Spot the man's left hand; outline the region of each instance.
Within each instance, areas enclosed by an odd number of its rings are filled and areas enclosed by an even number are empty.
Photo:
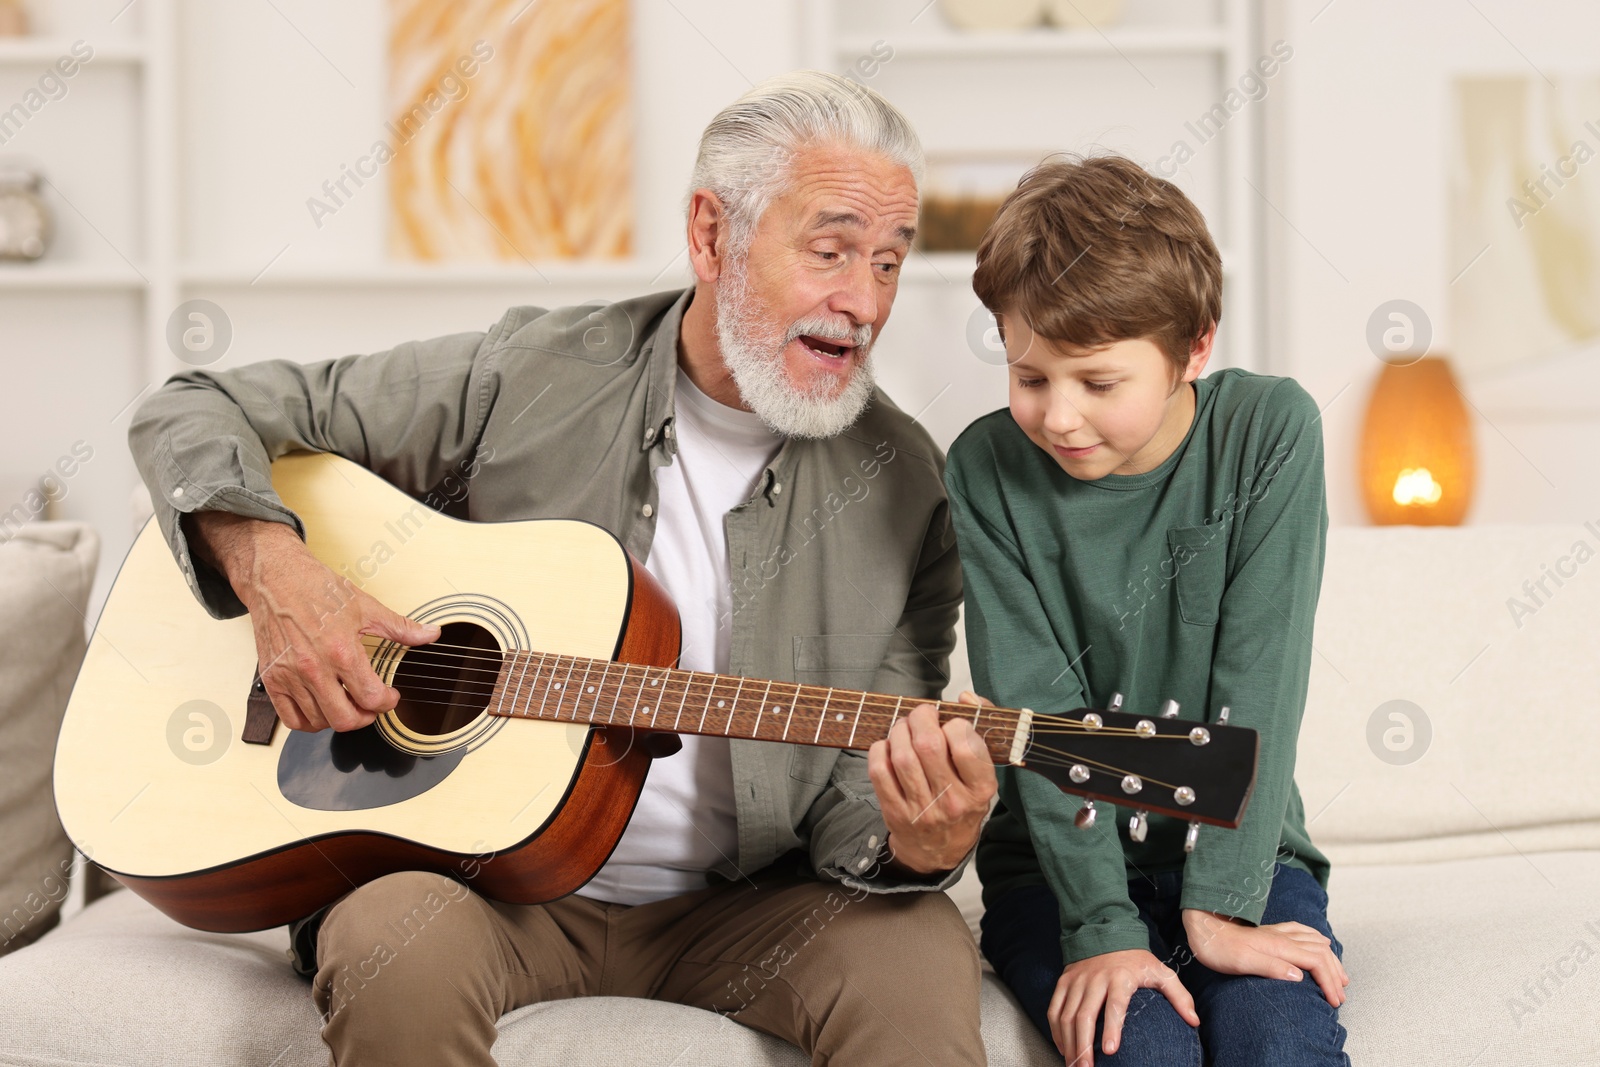
[[[973,848],[997,787],[995,768],[987,748],[967,720],[955,717],[941,725],[935,705],[923,702],[893,726],[886,740],[875,742],[869,750],[869,771],[889,833],[889,846],[894,864],[916,875],[930,875],[954,869]],[[963,691],[960,702],[992,706],[991,701]]]

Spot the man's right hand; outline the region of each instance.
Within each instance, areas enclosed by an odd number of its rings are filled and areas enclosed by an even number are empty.
[[[360,636],[372,635],[409,645],[426,644],[439,638],[439,627],[421,624],[395,613],[317,559],[287,524],[244,518],[220,511],[201,511],[184,516],[194,552],[225,574],[252,619],[263,683],[281,720],[291,729],[315,732],[329,727],[342,732],[369,725],[379,713],[395,707],[400,692],[382,682],[373,669]]]
[[[1047,1014],[1055,1042],[1069,1067],[1091,1067],[1094,1062],[1094,1033],[1103,1008],[1104,1016],[1102,1051],[1109,1056],[1119,1048],[1122,1028],[1132,996],[1140,988],[1155,988],[1164,994],[1184,1020],[1196,1028],[1200,1022],[1192,998],[1175,973],[1148,950],[1122,950],[1090,957],[1067,966],[1055,989]]]

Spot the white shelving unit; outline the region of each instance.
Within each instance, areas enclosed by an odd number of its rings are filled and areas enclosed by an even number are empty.
[[[895,0],[804,0],[802,7],[808,64],[822,69],[847,70],[858,59],[892,48],[893,58],[883,66],[958,85],[997,110],[1035,107],[1039,127],[1049,129],[1048,100],[1030,100],[1031,84],[1005,69],[1009,61],[1048,62],[1081,67],[1084,93],[1092,94],[1106,61],[1134,66],[1140,58],[1204,62],[1208,81],[1193,85],[1193,112],[1220,98],[1260,55],[1258,0],[1213,0],[1215,18],[1203,23],[1169,25],[1147,22],[1078,30],[1044,27],[1019,31],[963,32],[944,23],[936,0],[899,5]],[[1262,261],[1260,201],[1251,183],[1261,187],[1259,113],[1248,107],[1225,128],[1217,198],[1209,205],[1214,238],[1222,251],[1226,289],[1223,329],[1227,364],[1260,371],[1271,369],[1262,351]],[[970,254],[914,255],[901,277],[910,282],[967,282],[973,269]],[[974,124],[970,153],[974,158],[997,155],[992,131]],[[1038,157],[1036,137],[1006,146],[1010,155]],[[861,13],[874,11],[886,17],[863,30]],[[945,144],[941,155],[963,154],[965,147]],[[1063,142],[1050,150],[1073,150],[1077,145]],[[1107,100],[1107,115],[1115,113],[1117,101]],[[1130,14],[1140,0],[1129,0]]]
[[[116,254],[92,261],[78,261],[49,253],[38,263],[0,265],[0,292],[110,292],[143,293],[143,348],[149,368],[160,366],[158,353],[164,344],[165,318],[179,289],[173,270],[174,225],[173,156],[175,116],[173,104],[173,0],[145,0],[140,5],[141,29],[136,37],[119,36],[112,20],[74,35],[42,35],[0,40],[0,71],[31,77],[47,73],[58,58],[72,54],[75,42],[84,41],[93,48],[92,60],[81,65],[69,84],[67,96],[86,91],[72,85],[104,75],[106,69],[130,69],[136,79],[139,159],[106,161],[106,171],[92,180],[136,180],[139,186],[140,239],[137,248],[111,244],[90,218],[79,218],[76,205],[55,203],[56,227],[84,225]],[[43,163],[47,181],[52,173],[50,153],[26,152]],[[96,37],[95,28],[107,36]]]
[[[417,264],[409,263],[334,265],[312,268],[252,268],[237,266],[190,264],[180,267],[179,280],[185,288],[232,289],[251,287],[262,289],[332,288],[347,289],[402,287],[470,288],[499,286],[524,287],[533,284],[597,285],[645,285],[668,276],[672,268],[658,270],[640,260],[598,263],[549,262],[528,264],[516,263]]]
[[[1128,53],[1161,54],[1186,54],[1221,51],[1228,45],[1227,33],[1220,28],[1132,29],[1108,28],[1104,33],[1043,28],[1030,30],[982,33],[962,33],[955,30],[913,38],[895,46],[897,56],[925,58],[1032,55],[1077,56]],[[879,38],[848,34],[837,38],[838,51],[849,56],[868,54]]]
[[[381,297],[385,292],[426,290],[442,296],[488,290],[521,296],[534,287],[592,287],[606,291],[645,290],[679,284],[683,257],[669,264],[647,261],[447,264],[369,262],[304,265],[191,262],[180,251],[183,188],[194,180],[181,170],[180,149],[186,118],[179,106],[179,36],[176,21],[177,0],[141,0],[137,33],[109,24],[76,25],[76,32],[0,39],[0,74],[30,81],[43,74],[80,39],[93,46],[93,57],[73,79],[68,95],[84,95],[78,84],[112,70],[131,71],[137,93],[135,158],[107,159],[104,173],[72,175],[76,182],[129,181],[137,184],[137,240],[110,242],[102,232],[105,219],[83,215],[47,187],[58,230],[74,228],[94,258],[62,252],[59,240],[39,263],[0,264],[0,298],[10,294],[117,294],[137,296],[138,378],[155,382],[182,367],[167,349],[166,320],[180,303],[195,296],[250,291],[295,300],[325,292]],[[47,180],[58,177],[58,152],[33,144],[27,152],[0,145],[0,157],[19,155],[40,164]]]
[[[147,281],[128,267],[63,265],[45,263],[37,265],[0,265],[0,292],[9,291],[45,292],[55,290],[108,291],[138,291],[144,289]]]
[[[48,65],[70,50],[74,40],[63,38],[30,36],[19,38],[0,38],[0,64]],[[145,50],[141,41],[112,40],[94,44],[94,62],[104,64],[139,64],[145,61]]]

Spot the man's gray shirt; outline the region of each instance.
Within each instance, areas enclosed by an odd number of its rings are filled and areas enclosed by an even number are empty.
[[[648,556],[658,510],[655,468],[674,462],[674,390],[681,320],[693,289],[598,306],[513,308],[488,330],[399,345],[389,351],[304,365],[279,359],[218,372],[195,370],[176,375],[139,407],[129,431],[133,455],[152,496],[157,520],[196,596],[215,618],[233,618],[246,610],[224,577],[190,553],[180,515],[210,509],[304,527],[271,490],[270,461],[295,449],[331,452],[361,464],[412,496],[477,522],[576,517],[611,530],[638,560]],[[942,482],[944,456],[923,428],[875,388],[868,410],[850,429],[831,439],[787,438],[747,500],[724,516],[732,586],[730,674],[937,699],[945,683],[961,592],[961,572]],[[793,849],[804,849],[817,875],[872,892],[944,888],[960,874],[924,883],[895,880],[875,862],[886,832],[862,754],[736,739],[731,743],[738,825],[738,856],[715,873],[732,879],[765,867]]]

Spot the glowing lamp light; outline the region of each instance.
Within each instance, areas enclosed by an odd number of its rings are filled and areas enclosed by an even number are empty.
[[[1442,497],[1442,489],[1427,468],[1413,469],[1409,468],[1401,471],[1396,479],[1393,494],[1394,502],[1401,505],[1423,504],[1428,505],[1436,505]]]
[[[1470,414],[1446,359],[1427,356],[1407,365],[1386,362],[1373,390],[1363,425],[1360,460],[1363,497],[1374,524],[1456,525],[1464,521],[1475,487],[1475,455]]]

